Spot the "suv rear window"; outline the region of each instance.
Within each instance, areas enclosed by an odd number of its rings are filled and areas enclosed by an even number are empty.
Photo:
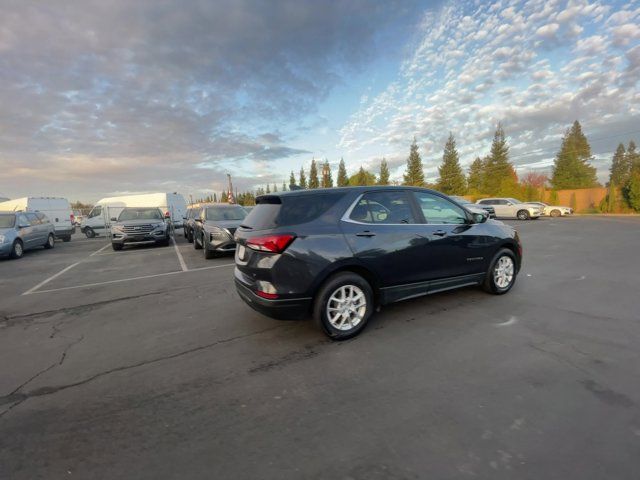
[[[255,230],[259,230],[306,223],[313,221],[325,213],[347,193],[342,191],[315,194],[272,196],[259,197],[257,204],[243,221],[242,225]]]

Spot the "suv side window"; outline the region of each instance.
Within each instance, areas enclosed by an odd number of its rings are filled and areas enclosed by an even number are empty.
[[[102,213],[102,207],[100,206],[96,206],[98,207],[93,208],[91,212],[89,213],[88,218],[93,218],[101,215]]]
[[[439,196],[424,192],[413,192],[428,225],[429,224],[465,224],[467,221],[467,217],[463,209],[451,202]]]
[[[20,213],[20,214],[17,215],[17,220],[16,225],[31,225],[31,223],[25,214]]]
[[[43,214],[39,212],[35,214],[36,215],[42,224],[46,224],[50,223],[48,218]]]
[[[386,224],[413,224],[418,223],[412,209],[408,192],[384,191],[372,192],[364,194],[353,209],[349,218],[352,220],[363,223]]]
[[[25,214],[28,220],[31,225],[39,225],[42,223],[35,213],[27,213]]]

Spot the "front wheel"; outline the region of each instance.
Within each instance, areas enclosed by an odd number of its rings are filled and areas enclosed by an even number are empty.
[[[316,296],[313,311],[314,319],[332,340],[345,340],[359,334],[365,327],[374,310],[372,289],[368,282],[359,275],[351,272],[344,272],[329,278],[320,289]]]
[[[85,234],[87,238],[93,238],[96,236],[95,232],[92,228],[88,227],[86,227],[85,230]]]
[[[24,253],[23,243],[19,240],[15,240],[13,244],[10,256],[10,258],[14,259],[18,259],[23,257]]]
[[[55,238],[53,234],[49,234],[46,243],[44,244],[44,248],[46,249],[50,249],[54,248],[55,244]]]
[[[517,218],[520,220],[528,220],[530,217],[529,212],[525,210],[521,210],[517,212]]]
[[[561,216],[561,212],[559,210],[555,209],[551,211],[550,214],[551,217],[557,217]]]
[[[199,250],[203,248],[202,245],[203,245],[204,241],[205,240],[201,239],[202,243],[199,243],[198,239],[198,235],[194,232],[192,235],[193,239],[193,245],[195,250]]]
[[[491,263],[483,285],[484,290],[490,293],[499,295],[507,293],[514,285],[516,278],[516,258],[514,254],[511,250],[504,248],[499,251],[494,257]]]

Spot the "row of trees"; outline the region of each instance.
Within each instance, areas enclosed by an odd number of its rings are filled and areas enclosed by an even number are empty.
[[[591,148],[579,122],[575,121],[566,131],[555,158],[551,177],[535,172],[529,172],[519,178],[510,157],[510,150],[503,127],[498,123],[488,154],[483,157],[477,157],[471,164],[466,174],[460,163],[455,137],[451,133],[444,146],[442,160],[438,168],[438,180],[431,184],[426,182],[423,164],[416,138],[411,145],[402,182],[391,182],[389,167],[385,157],[380,162],[378,176],[362,167],[349,176],[343,158],[339,163],[335,186],[354,186],[400,184],[431,187],[450,195],[518,197],[527,200],[544,200],[547,186],[552,188],[550,201],[557,199],[557,190],[599,187],[595,167],[591,165],[592,157]],[[612,194],[606,198],[606,211],[614,211],[627,207],[640,211],[640,156],[633,141],[626,148],[620,144],[613,158],[609,187]],[[296,185],[302,188],[330,188],[334,186],[333,176],[328,160],[321,162],[312,159],[309,171],[301,168],[297,176],[291,171],[288,185]],[[255,196],[278,191],[276,184],[258,188],[255,195],[251,192],[237,194],[236,201],[244,205],[254,205]],[[223,191],[220,201],[226,201],[227,194]],[[287,190],[287,185],[283,181],[282,190]]]

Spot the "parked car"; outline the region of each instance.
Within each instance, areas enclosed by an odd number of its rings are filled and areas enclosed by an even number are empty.
[[[55,233],[54,226],[46,216],[40,212],[0,212],[0,257],[21,258],[26,250],[42,247],[46,249],[54,248],[55,244]]]
[[[513,198],[485,198],[477,201],[476,204],[483,206],[490,206],[494,208],[496,217],[499,218],[516,218],[520,220],[538,219],[542,214],[542,210],[539,206],[528,203],[525,203]]]
[[[572,208],[564,206],[552,206],[547,204],[543,202],[529,202],[530,204],[539,206],[542,210],[545,216],[555,217],[571,215],[574,213]]]
[[[478,212],[482,213],[483,211],[487,213],[490,218],[496,218],[495,210],[492,206],[488,205],[479,205],[472,202],[463,197],[459,196],[450,195],[449,197],[473,213]]]
[[[203,249],[205,259],[210,259],[235,250],[236,246],[234,239],[234,234],[237,228],[247,215],[245,210],[239,205],[233,204],[214,204],[205,206],[201,209],[200,214],[195,220],[195,225],[193,243],[195,249]]]
[[[55,233],[55,237],[61,239],[66,242],[70,241],[72,235],[76,230],[74,222],[74,216],[67,198],[51,197],[24,197],[18,199],[10,200],[0,203],[0,211],[29,212],[39,212],[44,214],[53,226]]]
[[[118,217],[111,218],[111,242],[113,250],[119,251],[123,249],[125,245],[142,244],[148,244],[152,243],[165,246],[169,245],[171,237],[170,218],[162,213],[160,209],[156,208],[123,208]]]
[[[443,194],[423,188],[378,186],[292,191],[258,196],[256,207],[236,230],[235,283],[240,296],[252,309],[275,318],[298,318],[312,315],[328,336],[334,339],[346,339],[360,333],[378,306],[456,288],[477,285],[494,294],[504,294],[512,288],[521,265],[522,251],[518,235],[514,228],[496,220],[488,220],[486,213],[474,213],[455,203]]]
[[[133,195],[104,198],[98,201],[81,224],[81,232],[90,238],[104,234],[109,236],[110,218],[118,217],[123,208],[131,207],[140,208],[156,208],[160,209],[164,216],[170,219],[174,228],[181,228],[187,207],[184,198],[181,194],[173,193],[152,193],[146,194]]]
[[[198,218],[203,207],[199,206],[191,206],[187,208],[186,214],[183,218],[183,229],[184,235],[188,242],[192,244],[194,237],[195,223],[195,219]]]

